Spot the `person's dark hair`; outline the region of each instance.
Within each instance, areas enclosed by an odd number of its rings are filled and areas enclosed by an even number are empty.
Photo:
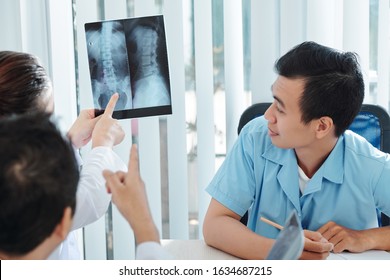
[[[41,65],[37,57],[31,54],[11,51],[0,51],[0,118],[12,114],[19,114],[33,112],[38,110],[42,111],[44,110],[41,98],[40,98],[51,86],[51,82],[46,71]]]
[[[79,178],[79,171],[73,148],[69,141],[63,136],[48,114],[42,113],[33,114],[13,115],[9,117],[4,117],[0,122],[0,237],[0,251],[15,256],[22,255],[31,251],[52,234],[55,228],[60,222],[67,206],[71,207],[73,214],[75,210],[77,185]]]
[[[275,65],[276,72],[280,75],[289,78],[302,78],[306,81],[304,91],[300,99],[300,109],[302,113],[302,123],[308,123],[312,120],[325,116],[332,118],[335,128],[336,136],[340,136],[350,125],[360,110],[364,97],[364,83],[359,63],[357,54],[350,52],[343,52],[312,42],[305,42],[296,46],[279,59]]]

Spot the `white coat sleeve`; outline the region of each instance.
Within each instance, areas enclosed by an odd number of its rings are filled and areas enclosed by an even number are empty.
[[[80,172],[80,177],[76,197],[76,209],[73,221],[72,230],[77,229],[96,221],[104,215],[109,205],[111,197],[107,192],[105,185],[105,180],[102,174],[103,170],[107,169],[114,172],[119,170],[127,172],[127,167],[115,152],[110,148],[101,146],[92,149],[85,159]]]
[[[173,256],[166,251],[159,243],[155,242],[143,242],[138,245],[136,249],[136,259],[139,260],[166,260],[173,259]]]

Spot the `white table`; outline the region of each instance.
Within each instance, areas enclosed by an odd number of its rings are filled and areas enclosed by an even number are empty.
[[[162,240],[161,243],[164,248],[178,260],[239,260],[239,258],[209,246],[205,244],[204,240]],[[390,253],[385,251],[366,251],[368,252],[358,253],[359,254],[346,252],[339,254],[335,254],[331,253],[327,260],[390,260]]]
[[[239,260],[239,258],[209,246],[205,244],[204,240],[162,240],[161,243],[164,248],[177,259],[184,260]]]

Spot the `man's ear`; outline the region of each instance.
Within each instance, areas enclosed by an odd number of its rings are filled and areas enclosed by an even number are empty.
[[[72,211],[71,207],[67,207],[64,209],[64,213],[62,218],[60,222],[55,228],[53,234],[54,235],[58,237],[59,239],[64,240],[68,234],[71,228],[72,224]]]
[[[318,139],[321,139],[328,135],[330,134],[328,133],[334,133],[334,129],[335,129],[333,121],[330,117],[324,116],[317,120],[316,129],[316,135]]]

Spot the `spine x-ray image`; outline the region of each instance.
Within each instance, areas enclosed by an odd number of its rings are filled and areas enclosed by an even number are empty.
[[[116,106],[116,110],[132,109],[132,104],[130,80],[130,75],[126,47],[126,40],[122,23],[120,22],[108,21],[108,22],[92,24],[86,33],[88,48],[88,53],[91,81],[93,92],[94,106],[99,109],[104,109],[113,93],[119,92],[119,99]]]
[[[118,92],[120,96],[114,111],[123,111],[119,118],[138,117],[171,113],[171,101],[168,63],[163,16],[145,17],[88,23],[85,25],[89,65],[94,105],[96,109],[104,109],[113,93]]]

